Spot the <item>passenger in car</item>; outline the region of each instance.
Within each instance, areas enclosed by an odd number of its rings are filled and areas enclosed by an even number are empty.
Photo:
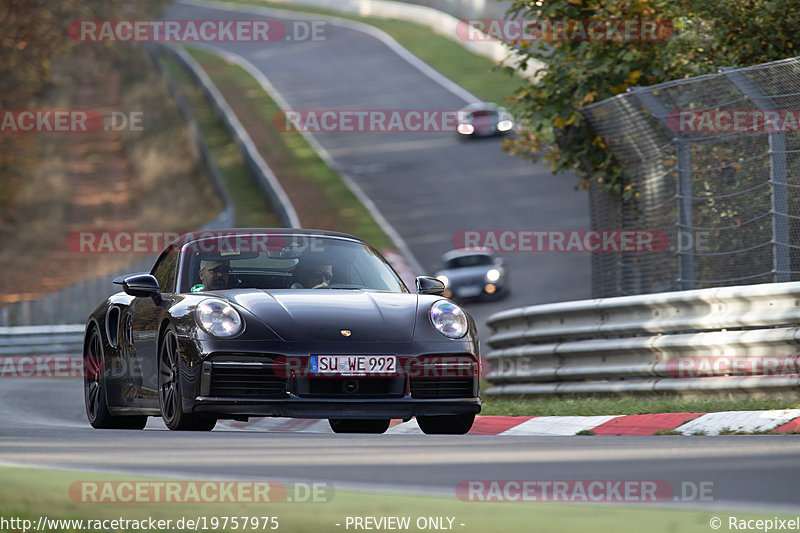
[[[330,286],[332,278],[332,264],[326,264],[313,263],[305,262],[300,262],[295,270],[295,276],[296,280],[291,287],[292,289],[305,288],[324,288]]]

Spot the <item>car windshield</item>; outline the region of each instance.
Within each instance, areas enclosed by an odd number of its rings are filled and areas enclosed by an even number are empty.
[[[498,113],[494,111],[486,110],[481,110],[479,111],[475,111],[471,112],[471,116],[474,118],[497,117]]]
[[[493,262],[490,256],[483,254],[477,254],[473,255],[466,255],[453,258],[446,262],[446,268],[451,269],[478,266],[485,266],[492,265]]]
[[[199,273],[204,268],[225,273],[228,277],[226,289],[261,289],[270,290],[293,289],[358,289],[393,292],[410,292],[384,259],[370,246],[361,242],[338,237],[301,235],[255,235],[217,236],[187,243],[182,248],[183,257],[179,292],[197,292],[205,289]]]

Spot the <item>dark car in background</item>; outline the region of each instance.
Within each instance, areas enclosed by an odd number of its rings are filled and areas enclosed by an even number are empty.
[[[504,108],[490,102],[479,102],[468,105],[459,111],[459,123],[456,130],[461,138],[477,137],[486,137],[510,134],[515,128],[515,122],[511,114]]]
[[[383,433],[394,419],[416,419],[425,433],[462,434],[468,432],[481,405],[479,394],[480,361],[477,331],[473,319],[455,303],[442,297],[443,285],[431,277],[416,278],[417,294],[411,293],[388,263],[366,242],[342,233],[287,229],[283,230],[237,230],[183,236],[165,248],[150,272],[116,278],[124,291],[110,296],[93,312],[87,324],[84,343],[85,405],[90,424],[96,428],[143,429],[148,416],[160,416],[172,430],[211,430],[220,418],[244,420],[252,416],[327,418],[335,432]]]
[[[445,284],[444,296],[456,300],[484,299],[493,298],[497,299],[506,297],[510,291],[510,284],[507,270],[502,259],[494,255],[492,251],[483,249],[456,249],[443,254],[443,266],[434,276]]]

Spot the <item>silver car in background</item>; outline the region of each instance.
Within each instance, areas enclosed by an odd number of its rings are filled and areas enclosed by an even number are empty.
[[[485,137],[505,135],[515,130],[515,122],[511,114],[504,108],[490,102],[477,102],[462,108],[459,112],[459,123],[457,127],[457,132],[461,138],[476,137]]]
[[[445,284],[444,296],[456,300],[489,299],[500,299],[508,295],[510,291],[509,276],[502,259],[494,255],[492,251],[485,249],[458,249],[449,251],[443,255],[443,266],[434,276]]]

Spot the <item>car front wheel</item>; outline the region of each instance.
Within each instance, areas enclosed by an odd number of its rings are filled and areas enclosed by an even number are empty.
[[[182,403],[182,396],[180,372],[180,349],[175,331],[171,325],[165,332],[159,350],[159,357],[158,392],[161,415],[169,430],[211,431],[216,424],[216,418],[183,412]]]
[[[443,434],[462,435],[467,433],[471,428],[473,424],[475,416],[474,414],[463,414],[459,415],[429,416],[420,416],[416,417],[418,425],[425,434]]]

